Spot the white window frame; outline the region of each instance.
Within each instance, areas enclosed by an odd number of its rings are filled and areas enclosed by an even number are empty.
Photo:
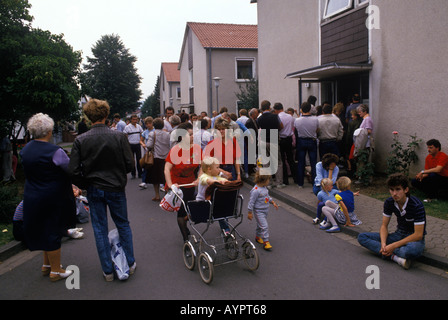
[[[353,8],[353,0],[345,0],[349,3],[344,7],[343,7],[340,9],[331,13],[332,14],[327,14],[328,7],[329,3],[330,0],[325,0],[325,5],[323,19],[327,19],[335,16],[345,11]]]
[[[239,57],[235,58],[235,81],[238,82],[247,82],[253,80],[251,79],[239,79],[238,76],[238,62],[241,61],[250,61],[252,64],[252,76],[254,80],[256,77],[256,69],[255,58],[237,58]]]
[[[176,99],[179,100],[181,99],[181,88],[180,86],[176,86],[175,89],[176,95]]]

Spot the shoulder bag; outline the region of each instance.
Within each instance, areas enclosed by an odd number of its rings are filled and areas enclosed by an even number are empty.
[[[154,163],[154,151],[156,140],[156,134],[154,130],[154,139],[153,146],[152,150],[147,150],[144,156],[141,158],[139,162],[141,167],[147,169],[153,165]]]

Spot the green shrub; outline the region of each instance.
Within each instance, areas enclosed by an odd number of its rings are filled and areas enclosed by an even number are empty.
[[[416,150],[418,149],[419,145],[422,141],[421,139],[418,139],[416,135],[411,135],[408,143],[404,146],[399,140],[399,135],[397,131],[393,131],[393,142],[391,146],[392,150],[391,149],[390,155],[387,159],[387,174],[402,173],[408,176],[409,172],[410,165],[417,162],[418,158]]]
[[[21,199],[18,194],[18,186],[15,184],[11,184],[0,186],[0,223],[11,223],[16,207],[20,203]]]

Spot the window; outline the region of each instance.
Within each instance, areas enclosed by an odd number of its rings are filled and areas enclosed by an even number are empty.
[[[176,89],[176,99],[181,99],[181,90],[180,86],[177,86]]]
[[[236,61],[236,80],[239,81],[247,81],[255,78],[255,68],[254,59],[241,59],[237,58]]]
[[[326,2],[324,14],[324,19],[331,17],[348,9],[351,9],[353,5],[353,0],[326,0]]]

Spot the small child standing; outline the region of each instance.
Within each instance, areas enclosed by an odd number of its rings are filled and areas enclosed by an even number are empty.
[[[353,193],[350,189],[351,184],[351,180],[347,177],[342,177],[337,180],[337,187],[340,191],[335,197],[338,203],[339,204],[335,204],[334,202],[327,200],[324,207],[323,206],[322,211],[327,218],[327,222],[319,228],[329,233],[340,232],[339,223],[345,226],[349,226],[351,227],[363,223],[359,220],[354,212],[354,196],[359,194],[359,192]]]
[[[321,220],[322,213],[322,209],[325,205],[326,201],[330,200],[331,201],[337,204],[337,201],[335,197],[336,194],[340,191],[336,189],[333,189],[333,180],[329,178],[325,178],[321,180],[321,191],[319,191],[317,195],[318,201],[317,211],[316,218],[312,220],[314,224],[318,224],[322,219]]]
[[[267,250],[273,249],[269,241],[269,233],[268,228],[267,217],[269,210],[269,204],[272,203],[275,208],[278,209],[278,205],[274,202],[270,196],[267,187],[269,184],[271,176],[267,175],[260,175],[258,171],[255,176],[255,181],[256,185],[254,187],[250,192],[250,199],[248,205],[248,219],[252,220],[254,216],[257,223],[256,234],[256,241],[261,244],[264,244],[264,249]]]

